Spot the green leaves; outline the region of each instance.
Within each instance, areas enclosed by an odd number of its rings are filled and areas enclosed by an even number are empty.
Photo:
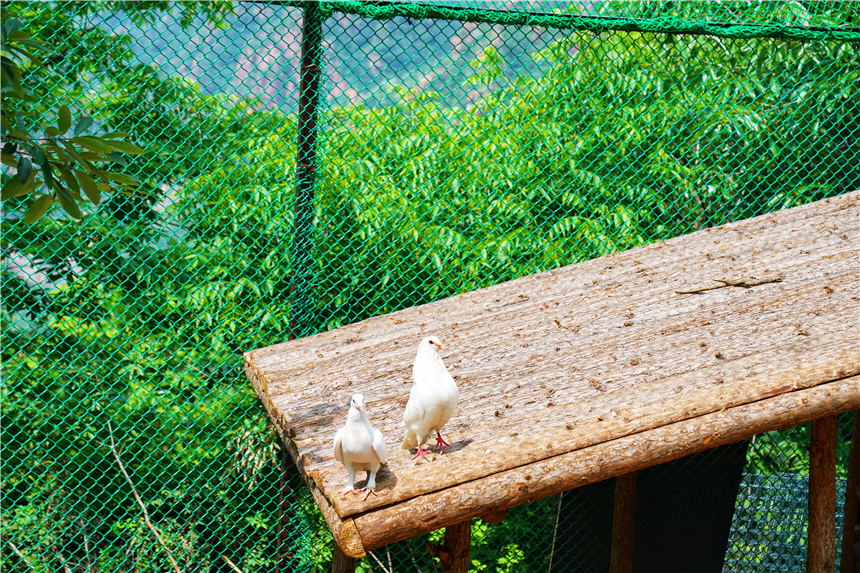
[[[145,150],[121,138],[132,136],[125,132],[113,132],[100,136],[87,133],[97,125],[91,116],[82,114],[75,125],[70,139],[64,136],[73,126],[72,112],[67,104],[60,105],[56,112],[57,124],[44,126],[44,137],[30,133],[39,130],[39,125],[27,125],[24,120],[32,113],[23,107],[31,99],[21,84],[20,57],[24,57],[36,67],[34,73],[41,71],[39,59],[29,50],[50,51],[50,49],[21,31],[22,22],[9,18],[1,27],[3,38],[3,52],[0,62],[4,87],[0,116],[5,140],[2,159],[3,164],[16,167],[17,175],[6,180],[2,192],[2,200],[21,197],[43,185],[50,193],[40,193],[24,216],[24,223],[31,224],[45,214],[52,203],[58,201],[69,215],[78,220],[84,216],[77,202],[82,201],[81,190],[94,205],[100,204],[102,190],[110,190],[115,185],[125,189],[138,187],[139,181],[130,175],[101,170],[95,164],[102,160],[128,167],[128,162],[119,154],[138,155]],[[54,176],[59,173],[60,181]]]
[[[142,154],[144,150],[135,145],[125,141],[119,140],[112,140],[110,139],[105,142],[108,148],[112,148],[118,151],[129,154]]]
[[[54,189],[54,180],[51,163],[50,161],[46,161],[42,166],[42,173],[44,180],[46,186],[50,189]]]
[[[69,168],[61,164],[56,165],[56,167],[59,172],[71,191],[76,194],[79,194],[80,190],[79,183],[75,176]]]
[[[52,204],[54,199],[49,195],[43,195],[37,199],[36,199],[24,217],[24,223],[29,225],[33,224],[44,215]]]
[[[88,116],[83,116],[75,127],[74,131],[74,135],[78,136],[88,130],[94,124],[94,120]]]
[[[56,185],[56,189],[58,190],[58,197],[61,205],[66,212],[76,219],[81,219],[83,216],[74,198],[69,193],[69,191],[60,185]]]
[[[20,182],[23,184],[29,179],[31,171],[31,163],[29,159],[23,156],[19,156],[17,165],[16,166],[18,172],[17,176]]]
[[[75,173],[80,183],[80,185],[86,195],[95,205],[99,205],[101,199],[101,195],[95,180],[86,172],[75,168]]]
[[[2,200],[5,200],[23,195],[27,193],[27,187],[26,182],[22,182],[17,176],[11,176],[2,187]]]
[[[57,135],[64,134],[71,128],[71,121],[72,123],[71,113],[68,105],[64,105],[60,107],[58,117],[58,130]]]
[[[113,152],[113,148],[99,138],[88,136],[82,137],[73,137],[70,141],[96,153],[103,153],[105,154]]]

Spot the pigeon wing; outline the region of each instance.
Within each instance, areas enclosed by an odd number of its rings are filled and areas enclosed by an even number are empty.
[[[386,459],[386,446],[385,442],[384,437],[380,430],[374,428],[373,433],[373,449],[377,456],[381,464],[385,463]]]
[[[408,429],[414,424],[422,420],[425,415],[425,410],[418,397],[418,385],[413,385],[404,413],[404,424]]]
[[[336,434],[334,441],[334,455],[336,460],[344,464],[343,455],[342,442],[344,434],[344,428],[341,428]]]

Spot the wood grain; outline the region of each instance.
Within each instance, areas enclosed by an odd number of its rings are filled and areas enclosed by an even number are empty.
[[[313,483],[341,521],[353,515],[358,522],[375,509],[400,507],[407,501],[597,445],[777,396],[860,374],[858,191],[804,206],[706,230],[374,318],[329,332],[245,353],[246,372],[308,483]],[[427,461],[414,461],[399,447],[403,436],[402,415],[411,385],[411,364],[421,337],[438,334],[446,347],[441,353],[460,388],[460,403],[444,434],[455,446]],[[370,419],[386,438],[390,458],[377,477],[378,497],[344,499],[331,494],[344,486],[347,472],[333,459],[332,438],[345,421],[349,397],[359,391],[366,397]],[[784,280],[746,288],[730,286],[695,294],[674,293],[723,280],[778,274]],[[792,425],[793,412],[786,412],[783,427]],[[497,508],[491,502],[473,517]],[[605,460],[610,467],[623,460]]]
[[[833,573],[835,569],[836,550],[835,552],[836,467],[837,415],[832,415],[812,421],[811,436],[809,478],[809,511],[806,573]]]
[[[490,506],[502,509],[520,505],[570,489],[670,461],[710,448],[739,441],[753,435],[795,425],[860,407],[860,377],[853,377],[812,388],[788,393],[607,442],[520,467],[359,515],[354,518],[364,547],[369,550],[431,531],[480,515]]]

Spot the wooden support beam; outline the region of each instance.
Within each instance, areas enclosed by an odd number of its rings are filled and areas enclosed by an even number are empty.
[[[636,471],[617,476],[615,492],[610,573],[633,573],[634,524],[636,489]]]
[[[860,512],[858,508],[860,504],[860,409],[854,412],[848,464],[848,472],[845,496],[841,562],[841,573],[860,573],[860,561],[856,550],[860,550],[860,540],[857,535],[857,530],[860,526]]]
[[[493,525],[501,523],[506,517],[508,513],[507,508],[503,510],[496,510],[480,516],[485,523]]]
[[[355,569],[355,558],[348,556],[342,551],[337,543],[335,542],[332,553],[332,573],[354,573]]]
[[[445,530],[444,544],[440,546],[428,543],[426,547],[431,554],[440,559],[443,573],[468,573],[469,565],[471,534],[471,519],[449,526]]]
[[[290,535],[290,529],[296,525],[296,514],[294,506],[297,502],[297,493],[293,488],[298,471],[285,447],[280,450],[281,465],[278,504],[278,516],[277,521],[275,573],[289,573],[295,570],[295,566],[291,566],[287,558],[287,540]]]
[[[809,491],[809,512],[807,558],[806,573],[833,573],[835,569],[835,473],[837,422],[837,415],[833,415],[813,420],[810,452]]]

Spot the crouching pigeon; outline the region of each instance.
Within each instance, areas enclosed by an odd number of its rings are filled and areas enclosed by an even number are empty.
[[[371,494],[375,495],[376,475],[381,464],[386,462],[386,446],[382,433],[371,426],[366,412],[364,398],[361,394],[355,394],[352,398],[345,426],[336,433],[334,444],[334,451],[335,459],[343,464],[347,470],[349,476],[346,488],[340,492],[345,498],[346,494],[367,490],[364,500]],[[368,471],[368,480],[366,488],[359,490],[354,489],[355,474],[357,470]]]
[[[417,447],[418,451],[412,458],[422,457],[426,460],[426,451],[421,448],[432,432],[436,432],[437,440],[436,445],[440,446],[440,453],[444,452],[444,445],[452,445],[441,438],[440,431],[452,416],[456,408],[459,392],[454,380],[448,371],[438,351],[443,346],[437,337],[431,336],[421,341],[413,367],[413,385],[404,415],[404,424],[406,428],[406,435],[402,444],[403,450]]]

